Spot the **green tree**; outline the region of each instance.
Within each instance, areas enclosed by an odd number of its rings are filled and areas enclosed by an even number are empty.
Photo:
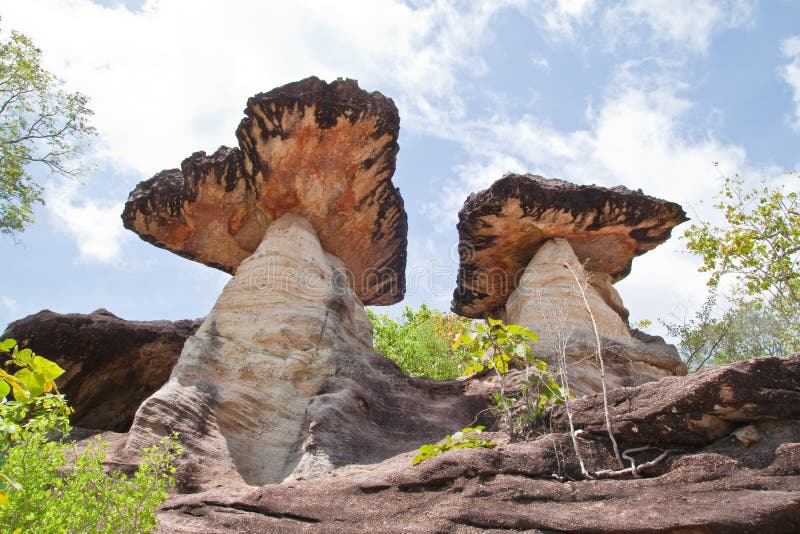
[[[9,38],[0,44],[0,232],[10,234],[22,231],[33,221],[34,204],[43,204],[42,189],[30,173],[31,164],[39,163],[52,173],[73,178],[86,171],[86,167],[74,161],[82,152],[85,137],[95,134],[95,129],[88,123],[92,112],[87,106],[88,98],[79,92],[69,92],[63,89],[63,82],[41,66],[41,52],[27,36],[12,30]]]
[[[385,314],[377,314],[368,308],[367,313],[374,326],[374,345],[376,352],[383,354],[394,361],[410,376],[424,376],[441,380],[456,378],[462,375],[467,356],[465,349],[452,349],[452,342],[456,335],[471,325],[471,320],[449,313],[445,313],[422,304],[416,311],[406,306],[400,318],[396,320]]]
[[[725,220],[725,226],[718,226],[705,221],[694,224],[685,232],[688,249],[702,258],[703,264],[700,270],[711,273],[709,285],[716,287],[724,275],[732,274],[737,277],[745,294],[757,299],[770,302],[779,313],[790,314],[800,305],[800,208],[797,191],[763,184],[760,188],[746,191],[742,179],[732,179],[726,178],[720,193],[720,200],[714,207],[721,212]],[[800,175],[795,172],[790,174],[796,179],[800,179]]]
[[[792,187],[772,187],[763,182],[759,188],[746,190],[740,177],[724,180],[718,201],[714,206],[724,218],[724,225],[715,225],[703,220],[691,226],[684,234],[688,249],[704,260],[700,270],[711,274],[709,281],[710,293],[705,303],[694,316],[679,322],[661,321],[671,335],[678,338],[680,354],[690,370],[698,370],[710,365],[718,365],[761,356],[782,356],[800,349],[800,207],[797,188],[800,177],[797,172],[791,172]],[[735,276],[738,282],[728,298],[728,308],[720,312],[717,305],[719,282],[726,276]]]
[[[716,290],[712,289],[708,298],[694,316],[675,321],[660,320],[670,336],[677,338],[679,354],[689,370],[693,372],[712,366],[723,365],[756,357],[768,356],[779,357],[800,350],[798,325],[794,317],[775,312],[776,307],[758,300],[735,299],[727,310],[719,311],[717,304]]]

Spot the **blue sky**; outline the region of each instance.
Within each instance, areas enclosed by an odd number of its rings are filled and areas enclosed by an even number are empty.
[[[141,180],[174,166],[194,151],[235,144],[234,131],[248,96],[313,74],[328,80],[341,76],[358,79],[363,89],[380,91],[396,100],[401,116],[400,150],[394,182],[402,191],[409,217],[409,290],[404,304],[427,303],[446,310],[455,281],[455,222],[464,198],[509,172],[531,172],[585,184],[622,185],[681,203],[692,217],[714,217],[710,206],[722,172],[751,180],[785,181],[785,172],[800,167],[800,1],[633,0],[609,2],[586,0],[436,2],[379,0],[360,1],[165,1],[0,0],[1,36],[13,28],[28,34],[43,49],[45,66],[90,98],[99,134],[86,157],[99,169],[79,183],[50,178],[40,169],[31,169],[46,187],[47,205],[37,211],[37,223],[16,239],[0,238],[3,261],[0,289],[0,325],[42,309],[86,313],[102,306],[127,319],[176,319],[206,315],[228,276],[151,246],[122,228],[119,215],[128,192]],[[634,261],[632,274],[617,285],[635,320],[680,315],[697,307],[705,297],[705,276],[696,272],[698,261],[684,252],[680,226],[670,242]]]

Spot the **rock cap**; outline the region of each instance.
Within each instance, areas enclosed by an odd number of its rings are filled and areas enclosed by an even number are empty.
[[[250,97],[236,133],[240,148],[222,147],[211,155],[198,151],[182,162],[180,169],[165,170],[137,185],[128,198],[122,216],[124,226],[138,234],[144,240],[182,256],[231,273],[257,248],[268,226],[287,211],[300,214],[312,223],[325,249],[344,261],[355,293],[364,304],[393,304],[404,296],[407,235],[407,218],[400,193],[391,182],[398,150],[399,116],[393,101],[379,93],[362,91],[355,80],[339,80],[329,83],[312,77]]]
[[[558,237],[566,239],[587,271],[608,273],[615,283],[629,274],[633,258],[653,249],[670,237],[672,228],[688,219],[681,206],[621,186],[608,188],[592,185],[580,185],[530,174],[507,174],[487,189],[469,196],[460,212],[458,225],[460,266],[452,304],[453,312],[469,317],[482,318],[493,314],[503,307],[521,275],[537,250],[547,240]]]

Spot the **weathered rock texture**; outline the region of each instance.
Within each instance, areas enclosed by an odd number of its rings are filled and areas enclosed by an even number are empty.
[[[131,454],[157,436],[178,430],[186,447],[181,473],[185,486],[197,488],[233,481],[257,485],[314,476],[343,464],[378,461],[451,431],[460,424],[467,424],[486,406],[482,399],[458,396],[464,389],[456,384],[436,386],[427,382],[411,382],[397,367],[372,352],[372,326],[343,274],[341,261],[324,251],[311,223],[299,215],[288,213],[269,226],[256,252],[242,263],[198,331],[187,342],[168,383],[139,408],[126,447]]]
[[[122,216],[124,226],[140,235],[142,239],[193,260],[233,273],[241,262],[257,249],[268,226],[285,213],[301,213],[315,227],[324,249],[342,259],[356,294],[364,304],[390,305],[402,299],[405,289],[407,221],[401,196],[391,182],[398,150],[399,117],[393,101],[376,92],[362,91],[355,80],[338,80],[329,84],[313,77],[251,97],[236,133],[240,148],[222,147],[211,156],[199,151],[182,162],[181,169],[167,170],[140,184],[130,195]]]
[[[630,273],[632,258],[652,249],[669,238],[672,228],[688,219],[679,205],[647,196],[620,186],[611,189],[595,186],[581,186],[562,181],[538,176],[509,174],[496,182],[488,189],[470,196],[459,214],[460,266],[452,307],[454,312],[469,317],[482,318],[497,312],[515,289],[519,278],[540,246],[550,238],[565,238],[588,271],[609,274],[614,283]]]
[[[130,426],[135,412],[142,402],[166,382],[187,338],[200,326],[201,320],[161,321],[126,321],[101,308],[90,314],[61,314],[46,310],[10,323],[2,338],[14,338],[21,344],[55,361],[65,369],[65,374],[56,381],[61,392],[65,394],[75,411],[72,420],[74,425],[91,429],[125,432]]]
[[[593,393],[602,390],[600,370],[595,354],[596,350],[595,325],[599,334],[606,371],[606,385],[610,388],[635,385],[686,372],[676,349],[659,338],[639,339],[633,336],[618,310],[625,307],[606,273],[586,273],[567,241],[561,237],[545,241],[538,249],[508,300],[501,316],[508,324],[521,324],[538,333],[540,341],[533,347],[537,356],[555,365],[567,364],[570,389],[576,394]],[[592,316],[586,308],[588,303]]]
[[[656,448],[631,454],[639,465],[668,450],[666,459],[643,472],[644,478],[581,480],[562,409],[554,411],[553,434],[492,449],[456,449],[413,467],[409,464],[414,453],[403,454],[375,465],[346,467],[314,481],[292,482],[258,488],[230,487],[197,494],[172,497],[160,513],[164,532],[466,532],[519,530],[529,532],[659,533],[792,533],[800,531],[800,354],[784,360],[766,359],[746,362],[688,377],[674,378],[611,392],[614,429],[623,448],[646,444]],[[577,427],[585,431],[579,443],[590,470],[613,466],[608,443],[600,426],[603,416],[599,395],[575,400]]]

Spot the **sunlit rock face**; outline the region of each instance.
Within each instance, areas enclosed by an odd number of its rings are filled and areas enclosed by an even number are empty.
[[[515,289],[519,278],[540,246],[550,238],[565,238],[586,271],[606,273],[614,283],[625,277],[630,271],[633,258],[654,248],[668,239],[673,227],[687,220],[683,209],[677,204],[658,199],[622,187],[608,188],[578,185],[538,176],[509,174],[494,183],[489,189],[470,195],[459,214],[458,230],[459,234],[460,268],[452,305],[453,311],[467,317],[482,318],[497,312]]]
[[[222,147],[211,156],[199,151],[183,161],[180,169],[165,170],[141,184],[130,194],[122,216],[125,227],[139,234],[142,239],[193,260],[233,273],[241,262],[256,250],[270,224],[287,212],[301,214],[314,225],[324,249],[342,260],[355,293],[364,304],[390,305],[402,299],[405,289],[407,218],[399,191],[391,182],[398,150],[399,116],[393,101],[377,92],[369,93],[359,88],[355,80],[338,80],[329,84],[312,77],[251,97],[236,133],[240,148]]]
[[[202,468],[224,478],[237,475],[250,484],[277,482],[291,474],[301,458],[306,410],[323,382],[335,373],[338,359],[351,354],[372,351],[372,328],[362,306],[339,271],[342,262],[323,250],[311,224],[299,215],[288,214],[271,224],[255,253],[243,261],[196,334],[189,338],[167,384],[140,407],[131,430],[128,446],[135,449],[167,431],[178,430],[187,446],[187,458],[211,464]]]
[[[508,324],[521,324],[538,333],[540,341],[534,345],[534,353],[554,366],[567,366],[570,389],[576,394],[594,393],[602,388],[599,362],[596,357],[597,338],[599,338],[606,374],[605,378],[607,387],[632,386],[685,372],[676,350],[658,338],[651,338],[648,344],[632,336],[626,323],[615,308],[614,304],[621,306],[621,300],[615,290],[602,275],[599,282],[591,283],[595,273],[587,273],[566,239],[556,238],[544,242],[531,260],[506,304],[502,317]]]

